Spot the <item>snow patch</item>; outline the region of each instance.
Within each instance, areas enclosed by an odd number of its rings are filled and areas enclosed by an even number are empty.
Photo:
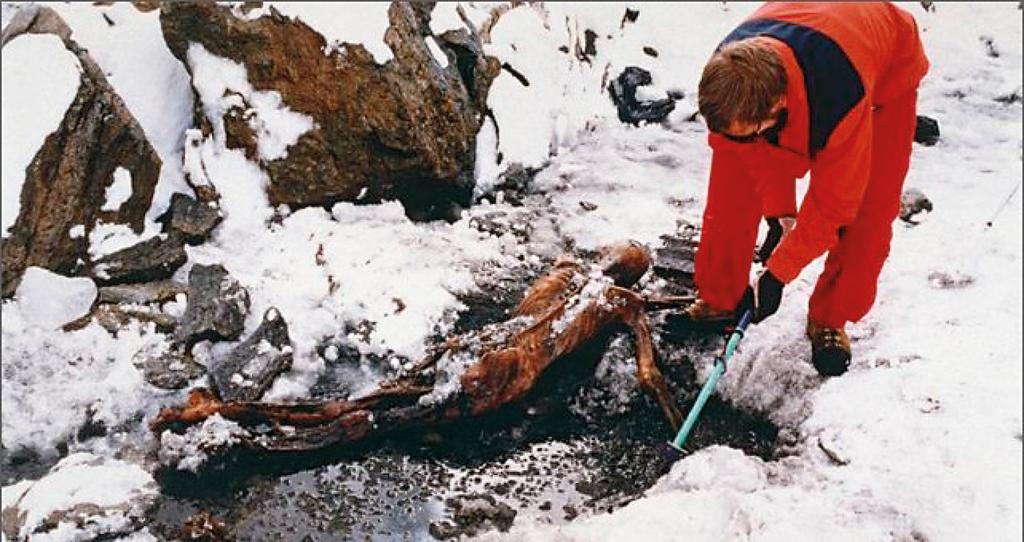
[[[79,87],[81,67],[76,57],[66,49],[59,37],[48,34],[24,34],[4,45],[2,52],[2,125],[2,205],[0,213],[0,233],[5,235],[20,213],[22,187],[26,176],[26,170],[48,136],[58,128]]]
[[[498,181],[498,177],[501,172],[501,167],[497,162],[498,142],[498,135],[493,120],[489,117],[484,120],[476,137],[476,148],[475,152],[474,175],[476,182],[473,195],[478,196],[489,193],[493,190]]]
[[[27,324],[49,329],[56,329],[65,324],[88,314],[99,292],[95,284],[90,278],[69,278],[39,267],[32,266],[26,269],[16,290],[15,298]]]
[[[440,46],[437,41],[433,36],[427,36],[425,40],[432,55],[442,69],[447,67],[449,63],[448,57],[444,50]]]
[[[208,461],[210,455],[229,448],[251,434],[235,422],[225,419],[218,414],[213,414],[200,425],[189,427],[183,435],[164,430],[160,438],[159,460],[162,464],[176,469],[195,472]]]
[[[152,331],[152,323],[145,326],[132,324],[120,330],[115,338],[95,322],[74,332],[65,332],[35,325],[23,309],[23,301],[17,299],[3,303],[0,349],[2,364],[2,445],[9,450],[31,448],[37,450],[44,460],[57,454],[56,446],[70,437],[90,418],[95,422],[114,427],[153,406],[140,372],[133,365],[133,355],[148,345],[164,341],[165,337]],[[60,290],[52,289],[47,297]]]
[[[126,202],[132,197],[132,177],[129,171],[120,166],[115,169],[113,176],[113,181],[106,191],[104,204],[100,211],[116,211]]]
[[[106,223],[99,220],[92,229],[89,235],[89,241],[90,245],[88,251],[91,258],[97,260],[103,257],[146,240],[160,234],[158,230],[148,230],[140,234],[135,233],[129,225],[116,223]]]

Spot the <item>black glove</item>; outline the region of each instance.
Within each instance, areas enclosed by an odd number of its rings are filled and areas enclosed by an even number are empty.
[[[751,310],[753,314],[752,323],[758,323],[775,313],[780,305],[784,288],[784,284],[766,269],[759,277],[756,283],[752,286],[748,286],[736,310],[737,319],[747,310]]]
[[[756,298],[756,309],[752,321],[757,323],[774,314],[779,308],[783,294],[784,284],[769,271],[765,270],[759,278],[756,285],[754,293]]]

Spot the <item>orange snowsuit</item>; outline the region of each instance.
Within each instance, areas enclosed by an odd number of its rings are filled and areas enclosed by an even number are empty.
[[[787,74],[786,123],[771,142],[763,139],[750,143],[737,143],[715,133],[708,134],[713,154],[701,239],[695,262],[696,281],[700,296],[715,308],[732,309],[738,304],[748,283],[752,254],[761,217],[797,216],[796,225],[768,260],[767,267],[783,284],[792,281],[807,264],[827,251],[829,255],[810,301],[809,316],[817,323],[835,328],[865,316],[875,300],[877,277],[888,254],[894,220],[898,214],[903,182],[908,169],[916,118],[917,86],[929,67],[913,16],[888,3],[776,3],[763,5],[722,42],[766,35],[780,56]],[[809,190],[797,213],[795,182],[810,169]]]

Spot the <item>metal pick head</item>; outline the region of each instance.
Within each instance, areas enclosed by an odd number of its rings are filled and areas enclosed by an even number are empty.
[[[661,447],[660,451],[661,459],[661,474],[667,473],[675,463],[687,455],[688,452],[682,448],[677,447],[671,442],[665,442]]]

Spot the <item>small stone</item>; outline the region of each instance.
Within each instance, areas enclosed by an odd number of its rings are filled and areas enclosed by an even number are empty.
[[[571,521],[576,518],[579,514],[578,510],[574,506],[570,505],[566,505],[561,508],[565,513],[564,520]]]
[[[909,188],[901,194],[900,213],[899,217],[903,221],[912,224],[919,223],[912,218],[922,212],[931,212],[933,209],[933,204],[921,191],[915,188]]]
[[[225,522],[206,510],[201,510],[186,520],[182,527],[180,539],[188,541],[216,542],[230,539],[230,530]]]
[[[188,244],[194,245],[203,242],[223,219],[222,215],[218,207],[202,203],[184,194],[175,193],[172,197],[169,209],[166,214],[162,217],[165,221],[165,227],[171,231],[177,232]]]
[[[168,279],[188,260],[182,241],[175,235],[166,236],[158,235],[146,240],[98,259],[93,264],[91,275],[99,285],[109,285],[146,282]]]
[[[65,331],[80,329],[94,321],[111,333],[116,333],[133,321],[145,323],[152,323],[157,331],[163,333],[171,333],[177,327],[177,319],[171,316],[150,308],[145,307],[104,304],[97,306],[91,314],[64,326]]]
[[[926,146],[933,146],[940,140],[940,131],[938,121],[932,118],[921,115],[917,116],[914,141]]]
[[[675,108],[675,99],[668,97],[659,100],[647,101],[637,100],[637,87],[650,85],[653,80],[650,72],[636,66],[627,66],[621,74],[609,83],[607,88],[613,103],[617,108],[619,120],[624,123],[635,125],[642,123],[655,123],[663,121]]]
[[[134,365],[142,371],[144,380],[153,386],[163,389],[175,390],[184,388],[193,380],[205,374],[206,368],[194,361],[187,353],[173,346],[165,350],[155,349],[144,349],[137,352],[133,359]]]
[[[292,367],[292,353],[287,325],[277,309],[272,307],[265,312],[262,323],[251,336],[226,355],[223,359],[216,361],[211,369],[211,375],[222,401],[256,401],[269,389],[276,377]]]
[[[175,341],[187,348],[201,340],[236,340],[243,330],[245,317],[250,307],[250,299],[247,291],[221,265],[194,265],[190,272],[189,280],[188,303],[179,325],[175,333]]]

